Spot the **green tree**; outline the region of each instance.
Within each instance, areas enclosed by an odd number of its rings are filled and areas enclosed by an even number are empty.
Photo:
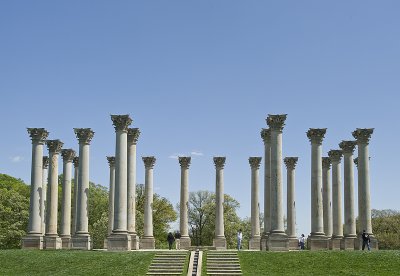
[[[380,210],[373,209],[371,213],[372,213],[372,224],[373,232],[375,236],[378,240],[380,249],[400,249],[400,212],[392,209]]]

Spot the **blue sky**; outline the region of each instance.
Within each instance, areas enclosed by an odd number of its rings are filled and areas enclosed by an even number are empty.
[[[91,145],[90,180],[108,187],[108,165],[105,156],[115,153],[115,134],[109,114],[130,114],[134,121],[133,127],[140,127],[142,134],[138,143],[138,183],[144,183],[144,167],[140,156],[153,155],[158,159],[154,169],[155,191],[175,204],[179,202],[180,168],[174,155],[193,155],[190,171],[190,190],[215,190],[215,169],[211,157],[221,155],[227,157],[225,169],[225,191],[241,203],[240,217],[250,216],[250,170],[248,156],[263,156],[263,145],[259,132],[264,127],[267,114],[288,113],[288,118],[283,134],[283,156],[299,156],[296,169],[297,225],[299,233],[310,233],[311,146],[305,134],[309,127],[323,127],[328,129],[323,145],[324,157],[329,149],[337,149],[339,141],[352,139],[351,133],[355,128],[375,127],[370,144],[371,199],[373,209],[400,209],[398,198],[400,187],[397,175],[399,150],[396,139],[400,134],[398,126],[400,81],[400,1],[173,1],[0,1],[0,71],[1,115],[0,171],[30,182],[31,144],[25,127],[45,127],[50,133],[50,139],[61,139],[67,147],[77,149],[78,144],[73,131],[73,127],[90,127],[96,132]],[[286,210],[286,170],[283,168],[284,200]],[[260,189],[260,206],[264,205],[262,183]]]

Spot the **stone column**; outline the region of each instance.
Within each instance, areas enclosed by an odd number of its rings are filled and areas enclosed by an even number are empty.
[[[135,250],[139,249],[139,237],[136,232],[136,146],[138,139],[140,135],[140,130],[137,128],[129,128],[127,136],[128,146],[127,150],[128,158],[127,164],[128,168],[127,185],[127,192],[128,196],[127,201],[127,227],[128,233],[131,237],[131,249]]]
[[[156,159],[153,155],[148,157],[142,157],[145,167],[145,194],[144,217],[144,237],[140,241],[140,249],[155,249],[155,240],[153,234],[153,170]]]
[[[114,207],[115,187],[115,157],[113,156],[106,156],[107,160],[109,164],[110,169],[109,178],[109,190],[108,211],[108,235],[109,237],[112,233],[114,221]],[[104,249],[108,249],[108,239],[107,237],[104,241]]]
[[[298,157],[287,157],[283,160],[287,168],[287,229],[286,233],[287,233],[289,241],[289,250],[298,250],[298,240],[296,234],[296,221],[295,198],[295,167],[298,161]]]
[[[271,226],[271,213],[270,196],[271,192],[270,191],[271,187],[270,183],[271,177],[271,134],[270,129],[263,128],[261,131],[261,137],[264,143],[264,229],[261,240],[261,250],[267,250],[267,239],[270,232]]]
[[[329,248],[329,242],[324,233],[323,215],[322,192],[322,142],[326,133],[326,128],[321,129],[311,128],[307,131],[307,136],[311,143],[312,150],[311,157],[311,232],[309,238],[309,245],[311,250],[323,250]]]
[[[342,239],[341,249],[348,250],[355,250],[356,231],[356,227],[354,209],[354,184],[353,161],[353,153],[356,145],[356,141],[343,141],[338,145],[342,150],[344,157],[344,221],[344,239]]]
[[[63,160],[63,173],[62,194],[61,217],[61,230],[60,235],[62,242],[62,249],[69,249],[71,246],[71,192],[72,170],[72,163],[75,156],[75,151],[72,149],[63,149],[61,153]]]
[[[127,201],[128,197],[127,190],[127,179],[128,175],[127,168],[127,134],[129,125],[132,123],[132,119],[127,115],[111,115],[111,119],[113,123],[116,133],[116,142],[115,165],[114,214],[113,232],[108,238],[108,250],[131,250],[131,237],[128,233],[127,228]]]
[[[358,210],[359,217],[360,223],[359,236],[361,236],[363,229],[369,234],[371,241],[370,247],[374,249],[378,249],[378,240],[374,237],[372,229],[371,218],[370,188],[369,163],[369,151],[368,149],[369,141],[374,130],[373,128],[357,128],[352,134],[357,141],[358,153]]]
[[[335,250],[341,250],[341,240],[343,239],[342,204],[341,179],[340,164],[342,156],[342,150],[330,150],[328,153],[329,158],[331,159],[332,167],[332,222],[333,226],[332,231],[332,237],[330,243],[330,249]]]
[[[89,181],[89,149],[90,143],[94,135],[94,131],[89,128],[75,128],[74,131],[79,142],[79,162],[78,191],[77,217],[76,230],[75,234],[72,240],[72,248],[77,249],[90,250],[92,247],[92,243],[91,238],[89,234],[88,223],[88,213]]]
[[[289,241],[284,229],[283,206],[282,170],[282,132],[287,115],[283,114],[284,115],[268,115],[267,119],[267,123],[271,131],[271,175],[270,190],[271,228],[267,243],[267,250],[274,251],[289,251]]]
[[[191,246],[191,240],[189,236],[188,227],[188,215],[189,193],[189,168],[191,161],[191,157],[179,157],[179,161],[181,168],[181,180],[180,203],[180,232],[181,236],[180,241],[180,249],[186,249]]]
[[[251,169],[251,237],[249,241],[249,250],[260,250],[261,242],[260,230],[259,211],[259,198],[258,194],[259,190],[259,169],[262,158],[260,157],[250,157],[249,162]]]
[[[223,206],[224,200],[224,177],[223,173],[226,157],[214,157],[213,160],[215,165],[216,171],[216,196],[215,203],[216,201],[216,206],[215,236],[213,240],[213,246],[218,250],[222,250],[226,249],[226,239],[224,233],[224,210]]]
[[[78,207],[78,200],[79,188],[78,184],[79,174],[79,157],[75,157],[73,160],[74,170],[74,184],[73,203],[73,212],[72,231],[72,235],[75,236],[76,230],[77,221]]]
[[[28,230],[27,236],[22,238],[22,248],[27,249],[43,249],[43,243],[42,230],[41,217],[40,202],[42,187],[43,154],[43,147],[44,143],[48,136],[48,132],[43,128],[29,128],[27,129],[32,141],[32,153],[31,176],[30,199],[29,219]]]
[[[40,214],[41,212],[42,233],[43,237],[45,234],[45,230],[46,220],[45,215],[46,217],[46,207],[45,209],[47,194],[48,174],[48,170],[49,160],[48,156],[43,156],[43,161],[42,180],[42,185],[40,201]]]
[[[331,161],[329,157],[322,157],[322,172],[323,194],[323,220],[324,230],[325,236],[331,239],[332,235],[332,210],[331,187]]]
[[[50,162],[49,171],[49,178],[48,176],[49,184],[47,194],[46,223],[45,244],[45,249],[61,249],[61,239],[58,235],[57,231],[58,201],[58,157],[62,147],[64,143],[59,140],[47,140],[47,145],[49,152],[49,158]]]

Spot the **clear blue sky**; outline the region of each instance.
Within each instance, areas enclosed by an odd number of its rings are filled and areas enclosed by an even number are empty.
[[[250,170],[248,156],[263,156],[263,145],[259,132],[264,127],[267,114],[288,113],[288,118],[283,134],[283,156],[299,156],[296,172],[297,221],[299,233],[310,233],[310,144],[305,133],[311,127],[328,127],[323,146],[324,157],[328,150],[337,148],[341,139],[352,139],[351,133],[355,128],[374,127],[375,131],[370,142],[372,207],[378,209],[400,209],[398,197],[400,190],[398,176],[400,151],[396,138],[400,136],[399,124],[400,60],[400,1],[390,1],[169,1],[0,1],[0,71],[1,115],[0,171],[30,182],[31,143],[25,127],[45,127],[50,133],[50,139],[61,139],[67,147],[77,149],[78,144],[73,131],[73,127],[91,127],[96,132],[91,145],[90,180],[108,187],[108,165],[105,156],[115,153],[115,134],[109,114],[130,114],[142,133],[138,143],[138,183],[144,183],[144,168],[141,156],[154,155],[158,158],[154,171],[155,192],[169,199],[174,205],[179,202],[180,168],[175,155],[192,153],[193,158],[190,170],[190,190],[215,190],[215,169],[211,157],[218,155],[226,155],[225,178],[225,191],[241,203],[240,217],[250,216]],[[283,182],[286,187],[286,170],[283,168]],[[283,197],[286,210],[286,188]],[[261,184],[260,197],[263,204]]]

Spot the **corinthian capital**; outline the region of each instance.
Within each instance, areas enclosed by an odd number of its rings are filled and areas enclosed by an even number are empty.
[[[27,130],[31,138],[32,142],[35,142],[43,145],[46,141],[47,138],[49,134],[49,132],[43,128],[27,128]]]
[[[357,144],[356,141],[341,141],[343,142],[339,143],[339,147],[342,149],[343,153],[349,153],[353,154],[355,148]]]
[[[191,161],[191,157],[179,157],[179,161],[181,168],[183,168],[188,169],[190,165]]]
[[[271,130],[280,131],[282,131],[284,127],[286,118],[287,118],[287,114],[283,114],[277,115],[268,114],[266,121],[268,125]]]
[[[263,157],[249,157],[249,163],[251,168],[254,169],[259,169],[262,158]]]
[[[263,127],[260,133],[262,139],[264,143],[264,144],[269,143],[270,143],[271,139],[271,132],[269,128],[268,129],[264,128]]]
[[[343,154],[342,151],[343,150],[330,150],[328,153],[328,155],[331,160],[331,162],[340,162]]]
[[[128,130],[129,125],[131,125],[132,121],[133,121],[128,114],[126,115],[111,115],[111,119],[113,123],[115,130],[116,131],[120,131],[127,132]]]
[[[110,167],[114,167],[115,165],[115,157],[113,156],[108,156],[106,157]]]
[[[322,168],[326,169],[330,169],[331,165],[331,161],[330,157],[322,157]]]
[[[76,154],[76,152],[72,149],[63,149],[61,153],[61,155],[64,161],[68,162],[72,162]]]
[[[81,143],[89,145],[93,137],[95,132],[90,129],[92,128],[74,128],[74,133],[75,131],[76,136],[78,139],[79,143]]]
[[[151,169],[153,168],[156,161],[156,158],[153,156],[150,156],[146,157],[142,157],[142,159],[144,163],[146,169]]]
[[[321,145],[326,133],[327,128],[310,128],[307,132],[307,136],[309,139],[311,143],[316,143],[320,145]]]
[[[353,137],[357,140],[357,143],[362,144],[368,144],[372,134],[373,134],[374,128],[357,128],[356,130],[352,132]]]
[[[75,168],[79,167],[79,158],[77,155],[75,158],[74,156],[73,163]]]
[[[296,166],[298,159],[298,157],[285,157],[284,160],[284,162],[288,170],[289,169],[294,170]]]
[[[49,157],[47,156],[43,156],[43,167],[42,165],[43,169],[47,169],[49,164]]]
[[[358,157],[357,157],[353,159],[354,164],[357,166],[358,169],[358,159],[359,161]]]
[[[64,143],[57,139],[58,140],[47,140],[46,142],[49,152],[56,153],[54,154],[59,154],[61,151],[62,147],[64,144]]]
[[[214,157],[213,159],[216,169],[223,169],[225,164],[226,158],[227,157]]]
[[[128,137],[128,143],[131,144],[135,144],[135,146],[137,142],[141,132],[140,132],[139,128],[128,128],[128,135],[127,133]]]

